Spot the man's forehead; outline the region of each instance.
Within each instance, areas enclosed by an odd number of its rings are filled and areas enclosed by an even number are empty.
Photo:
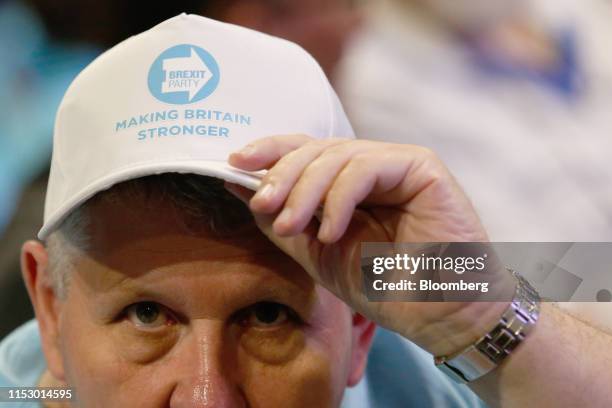
[[[245,256],[261,252],[280,252],[258,229],[254,222],[248,222],[222,234],[212,230],[207,222],[195,227],[183,210],[168,200],[154,197],[136,196],[110,200],[94,200],[88,207],[88,234],[91,238],[91,251],[98,256],[110,255],[128,247],[131,251],[152,253],[181,252],[191,252],[195,256],[220,257]]]
[[[315,282],[296,264],[289,257],[279,257],[278,253],[263,253],[256,256],[209,259],[205,258],[189,259],[189,252],[151,255],[144,252],[116,261],[114,265],[104,264],[91,257],[82,257],[76,262],[77,273],[76,282],[71,283],[89,299],[95,313],[105,313],[117,307],[143,300],[159,302],[173,309],[189,310],[201,317],[219,315],[230,309],[239,309],[260,301],[274,301],[308,309],[318,299]]]
[[[88,248],[76,263],[81,281],[93,292],[100,293],[126,289],[133,292],[148,288],[163,292],[163,282],[176,283],[175,288],[196,277],[198,281],[216,285],[222,283],[217,278],[254,287],[261,286],[310,291],[314,282],[299,265],[277,247],[260,232],[253,221],[239,226],[237,230],[221,235],[202,226],[194,229],[186,225],[184,210],[166,198],[118,194],[92,200],[87,207],[87,234],[90,238]]]
[[[237,233],[221,237],[205,229],[190,231],[181,224],[180,217],[168,204],[160,203],[146,207],[140,207],[135,202],[130,208],[115,202],[100,202],[93,206],[89,212],[90,221],[88,228],[91,238],[89,248],[77,262],[77,269],[87,272],[89,282],[103,291],[123,282],[133,281],[154,283],[157,278],[168,275],[177,275],[190,269],[205,274],[230,275],[237,271],[248,269],[252,275],[266,276],[291,281],[300,286],[310,286],[311,280],[301,267],[264,236],[255,225],[244,226]]]
[[[262,285],[273,286],[282,283],[298,287],[310,288],[314,282],[292,259],[276,251],[253,253],[223,253],[219,247],[197,248],[192,245],[186,246],[183,251],[174,247],[168,251],[152,245],[151,248],[139,248],[127,249],[123,252],[107,259],[101,259],[89,256],[82,256],[75,264],[82,278],[91,289],[100,292],[106,292],[118,289],[132,289],[140,287],[163,285],[171,280],[179,280],[184,278],[203,277],[211,284],[230,282],[238,287],[241,282],[248,282],[254,286]],[[196,240],[192,244],[198,244]]]

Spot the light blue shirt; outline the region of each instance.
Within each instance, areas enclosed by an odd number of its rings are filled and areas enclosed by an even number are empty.
[[[485,404],[466,386],[457,384],[434,367],[431,356],[413,344],[386,330],[378,329],[369,357],[365,378],[355,387],[347,389],[341,408],[371,408],[375,407],[392,408],[397,407],[486,408]],[[33,319],[15,330],[0,343],[0,386],[36,386],[46,366],[41,347],[37,322]],[[0,404],[0,407],[39,407],[39,404]]]

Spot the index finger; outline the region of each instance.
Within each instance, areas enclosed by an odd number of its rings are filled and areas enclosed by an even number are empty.
[[[281,158],[292,151],[315,139],[309,136],[301,134],[294,134],[292,135],[278,135],[266,137],[253,141],[242,149],[231,154],[228,160],[229,164],[237,168],[247,171],[255,171],[270,168]]]

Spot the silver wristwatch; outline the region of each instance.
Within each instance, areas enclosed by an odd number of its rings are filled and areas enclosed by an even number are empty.
[[[517,282],[516,292],[510,305],[504,313],[495,328],[478,340],[474,344],[454,355],[447,357],[435,357],[435,363],[438,368],[459,383],[464,383],[472,381],[491,371],[501,363],[524,339],[533,328],[539,316],[540,298],[535,289],[518,273],[511,271]]]

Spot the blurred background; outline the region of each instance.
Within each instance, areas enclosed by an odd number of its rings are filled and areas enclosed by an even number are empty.
[[[54,115],[66,87],[85,65],[107,48],[181,12],[195,13],[259,30],[297,42],[318,60],[337,90],[358,137],[429,146],[443,158],[472,199],[494,241],[612,241],[612,55],[609,44],[612,34],[612,0],[179,0],[146,4],[117,0],[0,0],[0,311],[0,338],[33,315],[19,272],[20,244],[34,237],[41,225],[47,174],[51,152]],[[574,308],[587,309],[598,321],[612,320],[612,311],[578,303]]]

